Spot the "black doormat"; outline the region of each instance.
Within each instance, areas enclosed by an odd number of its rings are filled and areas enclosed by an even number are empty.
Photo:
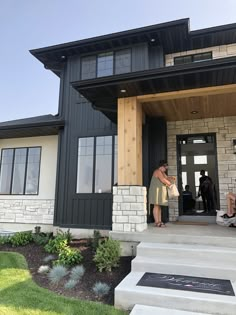
[[[163,274],[155,273],[145,273],[137,284],[138,286],[142,286],[155,287],[169,289],[191,291],[206,293],[224,295],[231,296],[235,296],[230,280],[225,280],[208,278],[194,277],[178,275]]]

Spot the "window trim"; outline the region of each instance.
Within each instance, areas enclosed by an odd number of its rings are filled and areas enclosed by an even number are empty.
[[[96,57],[96,78],[101,78],[108,77],[114,75],[114,65],[115,63],[114,58],[115,54],[114,51],[105,51],[107,52],[102,52],[95,55]],[[109,54],[109,52],[112,56],[112,74],[104,76],[105,75],[101,76],[98,76],[98,63],[99,55],[105,54]]]
[[[111,194],[112,192],[112,188],[114,185],[114,167],[115,163],[114,159],[115,155],[115,137],[117,137],[117,134],[111,134],[110,135],[106,135],[86,136],[82,136],[77,138],[77,161],[76,170],[75,189],[75,194],[78,195],[83,195],[100,194],[98,195],[105,194]],[[111,191],[109,192],[103,192],[101,193],[95,192],[95,185],[96,165],[96,148],[97,138],[99,138],[100,137],[112,137],[112,149],[111,154],[112,152],[111,163]],[[93,139],[93,165],[92,188],[92,192],[79,192],[77,191],[78,171],[78,155],[79,143],[79,139],[90,138],[92,137]]]
[[[41,164],[42,150],[42,146],[35,146],[31,147],[17,147],[11,148],[13,147],[5,148],[1,148],[0,163],[0,174],[1,176],[2,163],[2,159],[3,151],[6,150],[13,150],[12,169],[11,173],[10,186],[10,193],[1,193],[0,191],[0,196],[38,196],[39,194],[39,187],[41,171]],[[26,182],[28,167],[28,157],[29,149],[33,148],[38,148],[40,149],[39,164],[39,171],[37,184],[38,190],[37,188],[37,193],[31,194],[26,194],[25,192],[26,186]],[[18,149],[26,149],[26,161],[25,165],[24,184],[23,193],[21,194],[13,194],[12,191],[13,178],[15,161],[15,150],[17,150]]]
[[[193,54],[189,54],[181,56],[178,56],[174,57],[174,65],[180,65],[192,63],[203,62],[203,61],[212,60],[213,58],[213,56],[212,51],[209,51],[205,52],[201,52]],[[209,59],[204,59],[199,61],[195,61],[193,60],[195,56],[201,55],[205,55],[203,54],[210,54],[211,56],[211,58]],[[191,62],[176,64],[176,60],[183,58],[185,57],[191,57]]]
[[[98,55],[102,54],[111,53],[112,53],[113,57],[113,71],[112,75],[120,75],[115,73],[115,66],[116,62],[115,57],[116,57],[116,53],[121,51],[124,50],[129,50],[130,54],[130,60],[131,58],[130,67],[130,71],[128,72],[124,72],[127,73],[132,72],[133,67],[132,48],[133,47],[127,46],[129,47],[125,47],[113,50],[101,51],[95,54],[90,54],[86,55],[86,54],[81,55],[80,60],[80,70],[79,68],[80,76],[80,80],[83,81],[90,80],[98,78],[108,77],[110,75],[98,77]],[[82,66],[83,58],[87,58],[88,57],[95,57],[95,68],[96,66],[95,77],[93,78],[87,79],[83,79],[82,76]]]

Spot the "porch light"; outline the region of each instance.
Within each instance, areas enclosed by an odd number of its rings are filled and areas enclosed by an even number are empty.
[[[233,153],[236,154],[236,139],[233,139]]]
[[[191,111],[191,114],[197,114],[199,112],[197,111]]]
[[[151,42],[155,42],[155,38],[151,38],[150,42],[151,40]]]
[[[122,93],[126,93],[126,89],[121,89],[120,92]]]

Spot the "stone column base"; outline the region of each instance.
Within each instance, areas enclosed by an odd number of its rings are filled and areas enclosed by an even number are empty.
[[[147,202],[146,193],[147,195],[146,187],[140,186],[114,186],[113,189],[113,202],[112,231],[121,232],[141,232],[147,229]]]

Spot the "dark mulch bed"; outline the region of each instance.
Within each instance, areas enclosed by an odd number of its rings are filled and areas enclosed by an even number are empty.
[[[70,290],[64,289],[63,282],[56,286],[49,283],[47,275],[38,273],[38,268],[42,265],[48,264],[43,261],[44,258],[50,254],[45,252],[43,246],[39,246],[35,244],[30,244],[26,246],[14,248],[8,245],[0,245],[0,251],[6,251],[17,252],[24,255],[27,261],[30,271],[35,282],[40,286],[55,292],[58,294],[92,301],[97,301],[98,299],[93,292],[92,289],[95,283],[99,281],[104,282],[111,287],[109,294],[102,299],[101,302],[113,305],[114,303],[114,289],[124,278],[130,271],[132,257],[121,257],[119,267],[112,270],[112,272],[98,272],[95,264],[93,261],[93,253],[87,239],[80,240],[77,240],[72,242],[71,246],[80,249],[83,256],[83,261],[82,263],[85,268],[85,273],[83,277],[76,287]]]

